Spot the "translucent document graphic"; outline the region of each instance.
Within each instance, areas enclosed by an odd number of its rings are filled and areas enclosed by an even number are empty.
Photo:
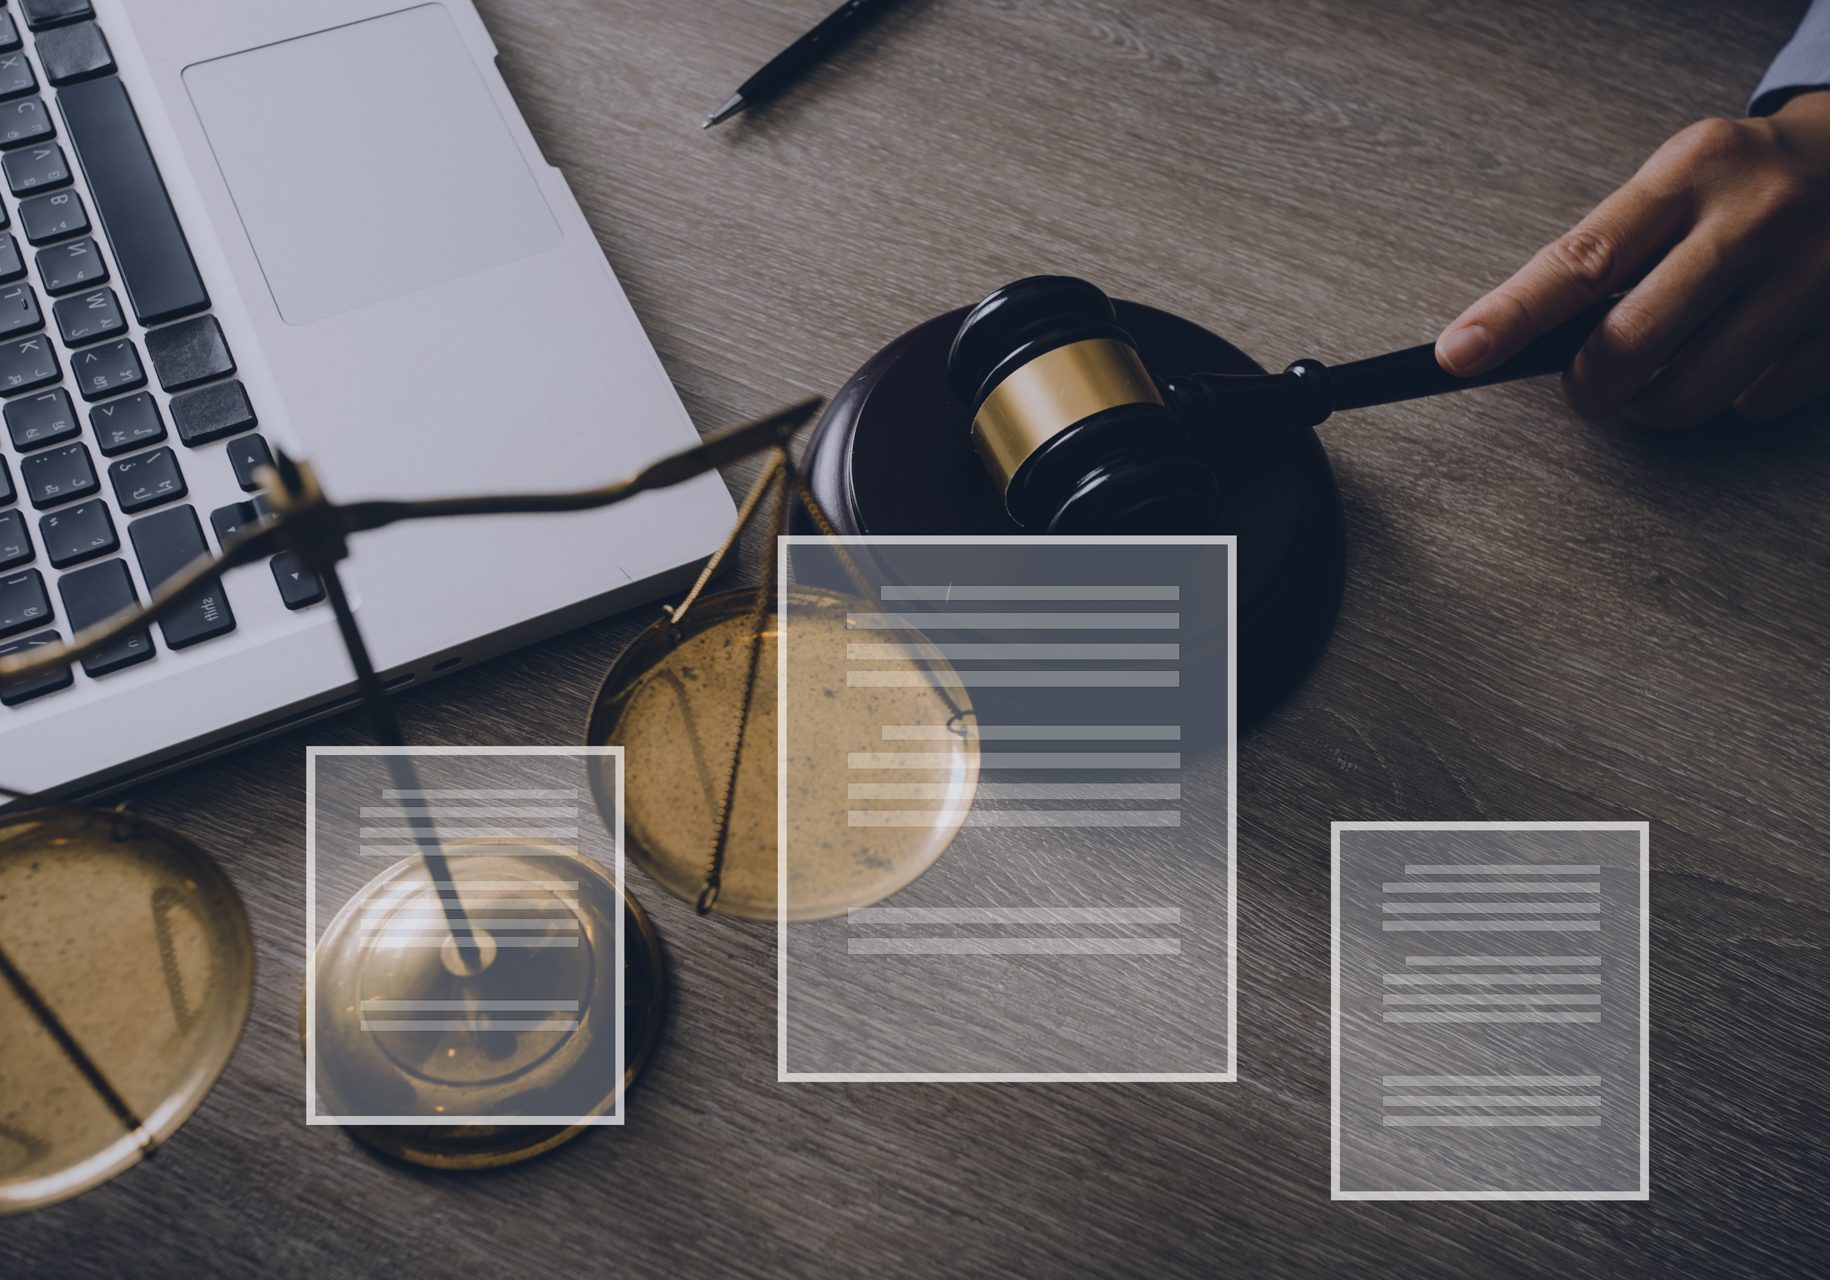
[[[620,747],[312,747],[308,751],[306,1066],[307,1123],[381,1125],[605,1125],[621,1123],[624,1062],[624,933]],[[617,822],[608,828],[593,802],[593,773],[616,802]],[[397,757],[411,759],[411,785],[405,785]]]
[[[1334,827],[1333,1198],[1338,1199],[1644,1199],[1648,1195],[1647,826],[1642,823],[1337,823]]]
[[[1234,1079],[1233,539],[1213,537],[995,537],[793,537],[782,539],[779,660],[780,792],[779,1077],[785,1081],[920,1080],[1229,1080]]]

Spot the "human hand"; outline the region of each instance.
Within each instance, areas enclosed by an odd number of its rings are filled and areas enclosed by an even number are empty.
[[[1501,285],[1465,310],[1437,339],[1436,358],[1445,370],[1464,377],[1481,373],[1581,309],[1626,290],[1578,354],[1564,378],[1565,397],[1576,411],[1593,417],[1617,412],[1644,424],[1681,428],[1705,422],[1729,408],[1756,422],[1779,417],[1830,390],[1830,90],[1798,95],[1769,118],[1704,120],[1665,142],[1630,181]]]

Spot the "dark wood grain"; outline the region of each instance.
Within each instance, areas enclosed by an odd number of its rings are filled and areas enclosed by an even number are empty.
[[[775,1081],[771,931],[705,920],[635,876],[668,948],[673,1016],[622,1130],[594,1134],[522,1170],[444,1178],[381,1163],[336,1131],[304,1127],[296,1025],[302,984],[304,746],[364,739],[347,716],[143,787],[130,799],[214,849],[248,901],[260,950],[256,1009],[234,1063],[200,1112],[153,1162],[73,1202],[0,1225],[0,1271],[54,1274],[733,1274],[1768,1275],[1821,1269],[1828,1256],[1824,1062],[1830,1061],[1826,753],[1830,741],[1830,436],[1816,423],[1754,437],[1668,440],[1575,423],[1546,381],[1361,413],[1325,429],[1348,503],[1352,559],[1340,629],[1318,672],[1239,749],[1241,1082],[1215,1086],[778,1085]],[[567,173],[695,419],[708,428],[838,385],[875,347],[916,322],[1033,270],[1066,270],[1212,325],[1266,362],[1364,356],[1418,341],[1620,181],[1666,136],[1699,115],[1735,113],[1803,6],[1797,2],[1330,0],[919,0],[894,13],[776,106],[706,134],[697,124],[736,82],[827,8],[823,0],[483,0],[504,64],[551,159]],[[1652,822],[1652,1199],[1622,1204],[1331,1204],[1327,1196],[1328,822],[1346,818],[1642,819]],[[576,741],[600,672],[651,614],[640,610],[407,695],[400,709],[413,741],[463,743]]]

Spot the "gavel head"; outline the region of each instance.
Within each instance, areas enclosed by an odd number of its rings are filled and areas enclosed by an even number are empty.
[[[952,342],[947,363],[952,392],[972,413],[972,437],[978,454],[1003,492],[1006,510],[1023,527],[1055,533],[1199,533],[1217,528],[1219,495],[1214,472],[1199,458],[1101,289],[1081,279],[1039,275],[1013,282],[992,293],[970,311]]]

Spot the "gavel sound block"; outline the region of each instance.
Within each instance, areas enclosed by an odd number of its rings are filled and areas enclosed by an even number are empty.
[[[840,534],[1005,535],[1025,532],[1006,512],[1001,495],[972,444],[968,410],[949,391],[947,352],[967,312],[963,307],[918,326],[879,351],[837,392],[815,430],[804,465],[813,492]],[[1237,541],[1237,664],[1238,722],[1243,731],[1283,699],[1317,660],[1333,626],[1344,583],[1345,523],[1328,457],[1312,428],[1265,432],[1195,431],[1222,485],[1220,529],[1188,531],[1231,533]],[[1209,331],[1175,315],[1140,304],[1114,301],[1118,322],[1132,336],[1147,368],[1158,380],[1192,371],[1249,374],[1265,372],[1254,360]],[[805,516],[796,512],[796,532],[815,532]]]

